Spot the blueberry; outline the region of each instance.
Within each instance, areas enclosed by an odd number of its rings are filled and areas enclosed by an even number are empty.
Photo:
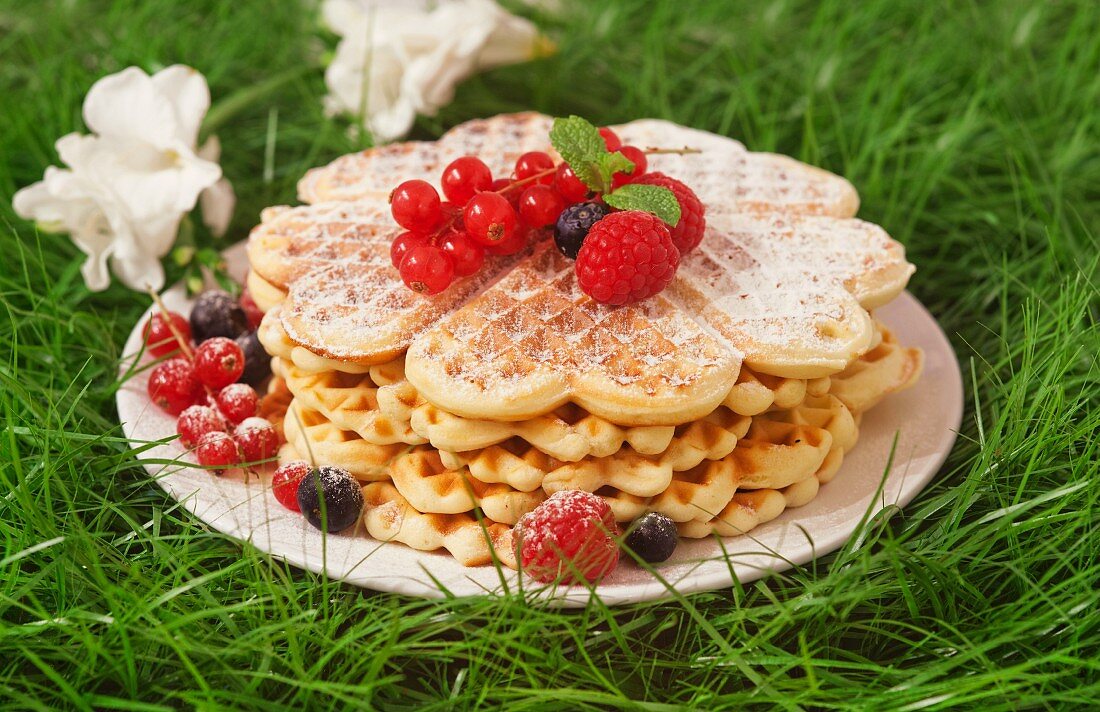
[[[642,560],[652,563],[662,562],[668,559],[674,551],[678,542],[678,532],[674,522],[666,516],[656,513],[648,513],[635,522],[625,541],[626,546],[636,553]]]
[[[237,337],[236,342],[244,352],[245,362],[245,368],[238,381],[257,387],[271,374],[271,358],[260,342],[256,332],[249,332]]]
[[[191,311],[190,322],[193,338],[197,344],[214,337],[236,338],[249,328],[246,314],[235,298],[226,292],[219,290],[209,290],[199,295]]]
[[[300,482],[297,491],[297,500],[303,516],[315,527],[333,533],[347,528],[355,523],[361,514],[364,502],[361,487],[348,471],[342,468],[333,466],[321,466],[310,471]]]
[[[570,258],[575,259],[584,240],[592,226],[601,219],[609,214],[610,210],[604,204],[590,202],[576,204],[566,208],[560,215],[555,225],[555,243],[562,254]]]

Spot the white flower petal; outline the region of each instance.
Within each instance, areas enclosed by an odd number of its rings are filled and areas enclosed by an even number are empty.
[[[200,203],[204,222],[215,236],[220,237],[226,232],[234,211],[236,200],[235,193],[228,179],[222,178],[213,185],[202,192],[200,196]]]
[[[176,138],[193,149],[197,144],[201,123],[210,105],[210,93],[205,77],[193,68],[185,65],[173,65],[158,72],[150,79],[159,92],[170,104],[174,112],[176,123]]]
[[[128,141],[143,141],[161,148],[169,144],[178,132],[174,108],[144,71],[136,67],[129,67],[121,72],[101,78],[91,88],[86,96],[83,108],[84,120],[89,129],[103,137]]]

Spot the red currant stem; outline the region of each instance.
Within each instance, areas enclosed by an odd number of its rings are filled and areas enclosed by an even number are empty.
[[[495,192],[502,194],[513,189],[555,173],[557,169],[557,164],[555,167],[537,173],[520,180],[513,181],[506,186]]]
[[[186,359],[193,363],[194,359],[194,355],[190,347],[176,327],[170,316],[170,313],[161,299],[151,288],[147,291],[161,312],[166,324],[172,333]]]
[[[680,148],[662,148],[648,147],[642,151],[647,155],[670,154],[682,155],[693,154],[698,154],[703,153],[701,149],[686,147]]]

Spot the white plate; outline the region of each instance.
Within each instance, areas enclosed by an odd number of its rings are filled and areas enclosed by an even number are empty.
[[[785,511],[778,519],[754,529],[748,536],[724,539],[682,540],[671,560],[659,566],[659,573],[679,594],[728,587],[734,575],[744,583],[804,562],[842,547],[866,513],[909,503],[936,474],[953,445],[962,416],[963,394],[960,370],[950,344],[932,316],[915,298],[906,292],[876,314],[907,344],[925,349],[925,371],[918,386],[888,398],[862,420],[859,444],[847,455],[837,476],[806,506]],[[295,565],[367,588],[433,598],[444,596],[440,583],[453,595],[484,595],[515,587],[516,574],[505,569],[503,575],[491,566],[465,568],[446,553],[420,553],[403,545],[372,540],[360,528],[357,533],[325,536],[276,502],[264,482],[235,475],[221,477],[189,465],[180,445],[173,439],[144,451],[145,468],[170,495],[215,529]],[[175,419],[152,405],[146,394],[146,371],[126,382],[116,398],[123,431],[135,447],[175,436]],[[607,605],[671,597],[673,592],[645,571],[625,561],[596,590]],[[569,606],[585,605],[591,595],[585,587],[574,587],[542,592]],[[231,272],[241,281],[248,266],[242,243],[226,252]],[[168,307],[187,314],[189,305],[179,284],[163,296]],[[126,354],[139,352],[144,315],[127,340]],[[892,468],[882,482],[896,435],[897,441]],[[162,461],[178,459],[178,464],[164,465]]]

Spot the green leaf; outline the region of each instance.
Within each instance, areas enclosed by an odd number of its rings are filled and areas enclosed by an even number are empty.
[[[609,154],[596,126],[581,117],[573,115],[567,118],[556,118],[550,132],[551,143],[555,149],[570,166],[579,179],[592,190],[603,191],[608,184],[603,182],[600,170],[601,157]]]
[[[652,213],[670,226],[674,226],[679,222],[681,214],[680,206],[673,193],[665,187],[642,184],[626,184],[613,192],[604,195],[603,199],[608,205],[623,210],[639,210]]]
[[[609,187],[612,185],[612,178],[615,173],[620,172],[629,172],[634,170],[634,163],[619,151],[612,153],[608,152],[601,155],[597,161],[600,173],[604,186]]]

